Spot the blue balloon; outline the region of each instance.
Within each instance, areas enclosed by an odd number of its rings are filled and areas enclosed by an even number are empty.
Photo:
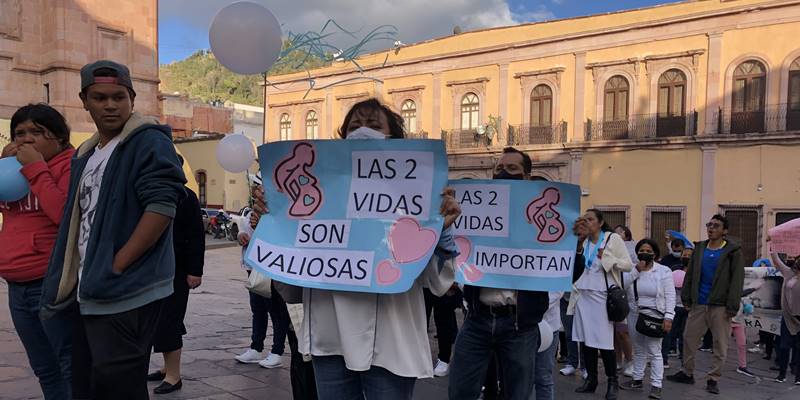
[[[16,201],[21,199],[29,193],[30,188],[27,180],[20,172],[22,166],[15,157],[8,157],[0,159],[0,201]]]

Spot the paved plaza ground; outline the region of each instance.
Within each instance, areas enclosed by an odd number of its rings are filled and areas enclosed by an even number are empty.
[[[183,367],[183,390],[169,395],[150,395],[154,399],[245,399],[276,400],[291,399],[288,353],[281,368],[268,370],[255,365],[245,365],[234,362],[233,357],[249,346],[250,328],[250,313],[247,293],[243,286],[246,274],[240,268],[238,247],[218,247],[219,242],[206,252],[206,271],[202,286],[191,294],[186,321],[188,333],[184,340]],[[732,345],[721,386],[721,396],[710,395],[703,390],[702,379],[694,386],[665,383],[664,398],[686,400],[717,398],[728,400],[800,400],[800,386],[794,386],[789,383],[779,384],[771,382],[776,373],[768,370],[770,363],[761,359],[760,355],[750,354],[750,369],[765,379],[749,378],[735,373],[735,350]],[[41,399],[41,394],[35,377],[30,369],[23,349],[13,328],[8,311],[6,283],[0,280],[0,400]],[[572,392],[581,383],[578,378],[556,375],[556,399],[602,399],[605,391],[603,382],[595,395],[579,395]],[[447,378],[419,380],[415,390],[415,399],[446,399]],[[700,352],[697,377],[709,367],[710,354]],[[646,399],[646,392],[621,392],[620,399]],[[163,362],[159,354],[152,358],[153,369]],[[675,372],[678,362],[673,358],[668,374]]]

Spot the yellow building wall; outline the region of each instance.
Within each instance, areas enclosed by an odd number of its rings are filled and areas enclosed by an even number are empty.
[[[747,147],[722,147],[717,151],[716,158],[715,193],[718,205],[754,205],[765,204],[772,208],[791,208],[800,209],[800,157],[800,145],[762,145]],[[761,184],[761,191],[757,190]]]
[[[454,106],[458,105],[460,111],[460,103],[463,96],[456,98],[453,97],[454,86],[447,87],[448,82],[464,81],[488,77],[489,81],[484,83],[486,91],[481,101],[481,118],[478,123],[484,124],[489,122],[488,118],[490,115],[495,117],[499,116],[499,97],[495,94],[499,92],[499,68],[495,65],[490,65],[466,69],[459,69],[444,71],[441,75],[442,92],[441,101],[441,129],[447,130],[456,129],[461,129],[461,125],[460,114],[456,120],[453,116]],[[507,123],[507,121],[502,121],[502,123]]]
[[[536,71],[547,70],[558,67],[562,67],[566,69],[561,74],[560,85],[557,89],[559,96],[559,115],[553,115],[552,122],[570,121],[574,111],[575,76],[574,61],[574,55],[561,55],[553,57],[545,57],[537,59],[517,61],[509,64],[508,73],[509,88],[508,93],[508,119],[507,123],[514,125],[525,124],[529,122],[524,120],[524,107],[529,105],[530,92],[522,93],[522,79],[514,78],[515,74]]]
[[[246,173],[235,174],[227,172],[217,163],[216,150],[219,140],[209,140],[207,141],[199,141],[176,143],[176,149],[185,158],[184,171],[190,183],[189,187],[198,194],[196,175],[198,171],[205,171],[207,179],[206,188],[206,201],[208,205],[221,205],[228,211],[237,211],[248,204],[249,194]]]
[[[583,210],[596,206],[630,206],[630,228],[635,238],[645,238],[645,212],[647,206],[686,206],[686,232],[690,238],[699,238],[699,224],[693,223],[700,218],[701,163],[702,155],[700,149],[683,149],[681,150],[636,150],[624,152],[598,153],[585,153],[582,164],[581,188],[590,192],[589,196],[582,197],[581,206]]]
[[[417,94],[416,92],[406,92],[390,94],[391,91],[397,89],[405,89],[420,86],[425,86],[421,93],[421,104],[416,104],[417,108],[417,131],[423,131],[427,132],[430,138],[440,138],[440,132],[433,132],[433,117],[432,113],[433,107],[433,79],[431,74],[418,74],[402,77],[385,79],[383,86],[383,99],[395,112],[400,113],[403,100]],[[396,103],[392,101],[396,96],[400,100]]]

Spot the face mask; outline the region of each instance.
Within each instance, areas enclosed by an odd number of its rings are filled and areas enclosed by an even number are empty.
[[[499,172],[500,173],[496,173],[493,175],[493,179],[498,179],[517,180],[523,180],[524,176],[521,174],[511,174],[509,173],[504,169]]]
[[[681,251],[676,251],[678,252],[673,251],[672,253],[671,251],[672,256],[676,258],[680,258],[680,257],[682,253]]]
[[[350,140],[351,139],[384,139],[387,137],[383,133],[367,127],[361,127],[349,133],[348,132],[346,139]]]
[[[638,259],[647,263],[652,262],[654,259],[654,254],[648,253],[638,253]]]

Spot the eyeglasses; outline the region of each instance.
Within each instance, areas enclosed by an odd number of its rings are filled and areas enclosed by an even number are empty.
[[[710,222],[706,224],[707,229],[708,228],[719,228],[723,226],[721,225],[723,224]]]

